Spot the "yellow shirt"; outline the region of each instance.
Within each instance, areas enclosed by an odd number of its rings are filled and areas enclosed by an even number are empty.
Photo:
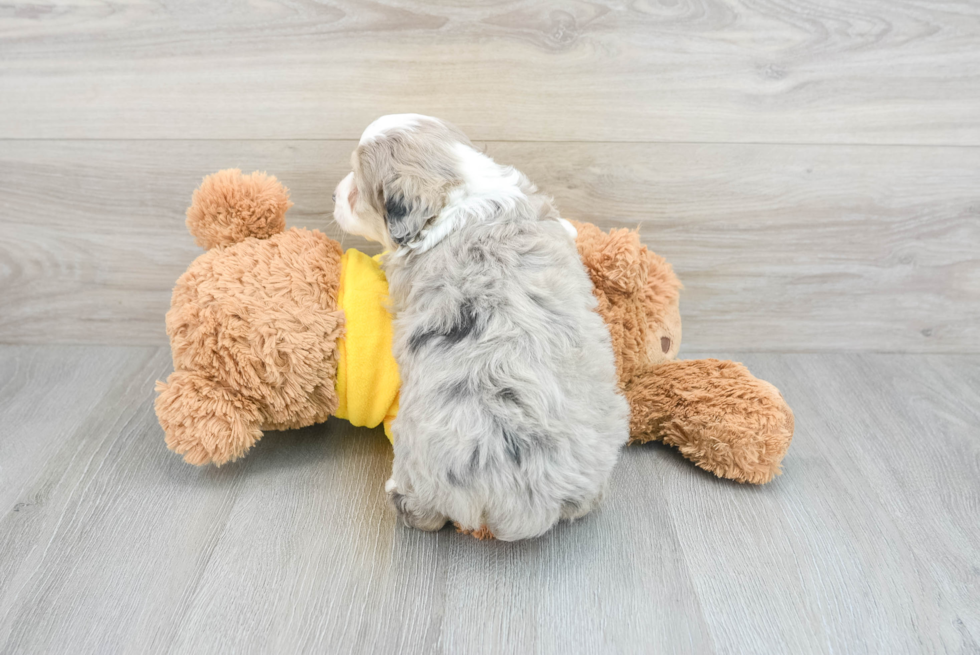
[[[391,317],[386,308],[388,289],[386,278],[380,267],[379,257],[372,258],[354,249],[348,249],[342,257],[338,304],[345,313],[346,325],[345,336],[338,340],[338,367],[336,385],[339,405],[335,415],[349,421],[354,425],[372,428],[383,423],[386,436],[392,441],[391,423],[397,412],[400,381],[397,365],[392,353],[392,330]]]

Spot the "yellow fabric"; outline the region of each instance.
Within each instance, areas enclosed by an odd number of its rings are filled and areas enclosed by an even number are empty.
[[[387,282],[377,257],[372,258],[354,249],[348,249],[342,257],[338,304],[345,314],[346,324],[345,336],[338,341],[338,367],[336,385],[339,405],[335,415],[349,421],[356,426],[375,427],[383,422],[386,436],[392,441],[391,423],[397,412],[400,381],[397,365],[392,353],[392,330],[391,317],[385,306],[388,291]]]

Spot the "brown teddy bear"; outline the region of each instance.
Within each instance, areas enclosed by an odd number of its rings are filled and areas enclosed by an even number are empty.
[[[166,321],[175,371],[157,387],[156,411],[169,447],[193,464],[221,464],[240,458],[268,430],[295,428],[323,422],[332,414],[372,428],[384,422],[387,432],[397,408],[398,377],[391,351],[391,325],[383,305],[386,288],[378,261],[353,250],[343,253],[338,243],[317,231],[285,227],[285,213],[291,205],[287,190],[273,176],[227,169],[205,178],[187,212],[187,227],[206,251],[177,281]],[[754,377],[741,364],[716,359],[675,361],[680,344],[679,282],[668,263],[641,245],[637,231],[620,229],[605,233],[589,223],[576,223],[578,250],[595,286],[598,308],[611,332],[621,387],[631,406],[631,444],[658,440],[677,447],[688,460],[720,477],[760,485],[776,476],[793,434],[793,414],[775,386]]]

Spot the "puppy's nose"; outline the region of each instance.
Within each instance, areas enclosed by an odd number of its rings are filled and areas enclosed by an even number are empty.
[[[335,202],[336,202],[336,193],[332,194],[332,201]]]

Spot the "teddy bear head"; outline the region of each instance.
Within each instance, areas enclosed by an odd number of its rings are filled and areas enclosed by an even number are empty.
[[[620,384],[625,385],[640,369],[673,359],[678,352],[681,338],[681,323],[679,309],[679,292],[682,286],[669,264],[641,243],[638,230],[614,229],[607,233],[588,223],[572,222],[578,231],[577,244],[580,255],[592,280],[599,311],[609,328],[620,378]]]

